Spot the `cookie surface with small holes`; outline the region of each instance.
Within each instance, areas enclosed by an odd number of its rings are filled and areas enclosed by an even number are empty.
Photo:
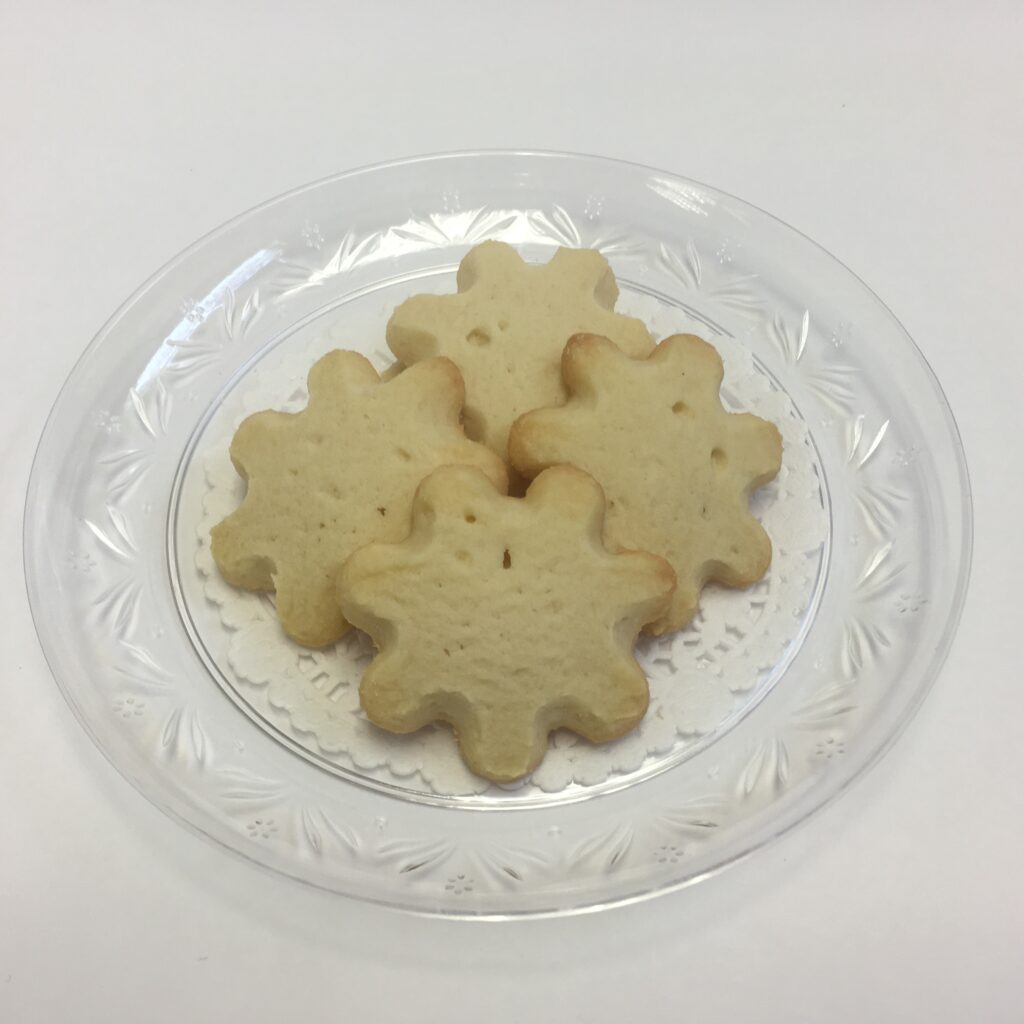
[[[677,335],[664,340],[647,359],[632,360],[604,338],[580,334],[567,344],[561,365],[570,397],[563,407],[532,411],[519,419],[510,434],[510,456],[514,467],[528,479],[553,464],[569,463],[589,473],[603,486],[608,502],[606,537],[612,545],[655,552],[668,560],[678,576],[678,586],[670,611],[647,629],[658,634],[680,628],[693,617],[702,587],[710,580],[738,588],[755,582],[765,574],[771,559],[771,540],[749,510],[749,494],[776,475],[781,465],[781,438],[776,426],[753,415],[727,413],[719,398],[724,366],[714,347],[692,335]]]
[[[641,720],[648,703],[647,681],[632,653],[641,626],[666,612],[674,585],[674,574],[665,560],[643,552],[610,553],[602,541],[604,502],[600,487],[587,475],[569,467],[557,467],[538,476],[523,499],[505,497],[477,470],[448,466],[433,473],[419,488],[413,506],[411,535],[400,544],[373,544],[353,554],[338,576],[339,601],[349,620],[372,635],[380,651],[362,678],[361,703],[371,721],[388,730],[406,734],[439,720],[453,725],[465,761],[474,772],[493,781],[508,782],[526,775],[544,756],[549,732],[564,726],[597,743],[619,737]]]
[[[268,411],[252,414],[239,426],[229,450],[237,472],[247,481],[247,492],[240,507],[211,530],[212,554],[226,581],[248,590],[276,591],[278,614],[286,634],[306,646],[322,646],[337,640],[349,627],[336,602],[333,576],[353,550],[371,541],[399,539],[407,535],[412,498],[422,478],[441,465],[462,464],[480,468],[500,490],[508,486],[504,463],[485,447],[466,439],[459,421],[464,392],[459,370],[447,359],[430,359],[385,382],[365,357],[352,352],[334,351],[321,358],[309,372],[309,404],[296,414]]]
[[[647,355],[654,345],[642,321],[613,312],[619,289],[607,261],[595,250],[558,249],[548,264],[527,265],[510,245],[491,240],[475,247],[463,259],[458,270],[456,295],[416,295],[399,305],[387,326],[387,343],[401,362],[409,366],[428,356],[444,355],[458,365],[466,382],[466,432],[505,458],[509,428],[519,414],[538,407],[560,404],[566,396],[559,366],[563,349],[570,336],[579,332],[601,333],[634,357]]]

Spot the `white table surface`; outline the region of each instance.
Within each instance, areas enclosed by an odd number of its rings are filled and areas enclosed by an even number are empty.
[[[1024,163],[1024,7],[1018,3],[518,3],[184,2],[157,4],[0,2],[0,435],[3,707],[0,716],[0,1021],[264,1021],[304,1019],[403,1021],[1006,1021],[1024,1021],[1024,681],[1018,577],[1024,568],[1021,283]],[[422,151],[511,146],[596,152],[671,169],[739,195],[800,228],[854,268],[895,309],[939,375],[963,431],[975,489],[976,547],[970,598],[950,659],[924,708],[883,763],[807,826],[711,884],[632,908],[579,918],[503,925],[426,921],[317,895],[244,864],[183,831],[114,773],[71,716],[45,666],[26,607],[21,558],[22,501],[33,450],[55,392],[91,336],[138,283],[198,236],[260,200],[338,170]]]

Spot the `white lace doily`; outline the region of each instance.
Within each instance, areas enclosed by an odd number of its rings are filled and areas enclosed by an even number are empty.
[[[711,586],[703,591],[698,615],[686,629],[659,639],[642,638],[637,653],[651,683],[650,710],[635,731],[617,741],[597,747],[565,731],[555,734],[544,761],[524,785],[555,793],[574,783],[590,786],[678,750],[723,727],[758,693],[800,629],[815,586],[828,521],[814,451],[806,426],[787,397],[759,370],[742,344],[721,335],[711,338],[726,364],[723,397],[730,407],[756,413],[778,425],[784,441],[783,467],[775,481],[758,491],[751,506],[773,540],[773,558],[767,577],[753,587],[738,591]],[[246,378],[231,414],[209,429],[201,448],[206,481],[196,558],[204,592],[228,633],[225,671],[256,712],[323,757],[374,777],[450,795],[480,793],[490,785],[465,769],[449,729],[438,725],[409,736],[395,736],[372,726],[359,709],[358,681],[373,652],[368,638],[354,631],[331,649],[307,650],[287,639],[278,625],[272,597],[237,590],[224,583],[213,563],[209,545],[210,528],[238,505],[245,491],[227,455],[233,430],[248,413],[268,407],[294,411],[306,404],[305,375],[318,356],[333,347],[351,347],[351,342],[329,331],[314,344],[278,360],[274,371],[255,369]],[[708,327],[646,296],[624,295],[618,308],[645,321],[656,338],[687,331],[708,337]],[[379,323],[360,326],[380,339],[390,310],[381,310]],[[389,361],[382,347],[373,358],[380,369]]]

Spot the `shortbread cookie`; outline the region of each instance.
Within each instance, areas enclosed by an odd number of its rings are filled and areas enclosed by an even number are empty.
[[[361,703],[371,721],[388,730],[406,734],[438,720],[455,728],[464,759],[474,772],[493,781],[508,782],[525,775],[541,761],[550,731],[564,726],[597,743],[621,736],[641,719],[648,705],[648,684],[631,651],[641,626],[667,611],[675,577],[665,560],[644,552],[610,553],[602,542],[604,498],[596,481],[572,467],[557,467],[538,476],[523,499],[503,497],[480,471],[448,466],[428,476],[415,495],[410,536],[400,544],[373,544],[353,554],[338,576],[338,595],[347,619],[372,635],[380,651],[361,681]]]
[[[268,411],[253,414],[241,424],[230,447],[232,462],[249,485],[242,506],[212,529],[212,554],[226,581],[249,590],[277,590],[277,611],[286,634],[306,646],[322,646],[337,640],[349,627],[334,597],[334,574],[356,548],[375,540],[397,540],[408,535],[411,500],[422,478],[441,465],[460,464],[480,468],[497,489],[507,488],[507,473],[501,460],[485,447],[465,438],[459,419],[465,393],[458,369],[447,359],[430,359],[384,383],[368,360],[354,352],[334,351],[321,358],[309,372],[309,404],[297,414]]]
[[[739,588],[755,582],[767,571],[771,556],[770,539],[749,510],[748,495],[777,474],[781,461],[781,437],[776,426],[751,414],[729,414],[722,407],[719,395],[724,366],[714,347],[692,335],[667,337],[646,360],[632,360],[606,339],[590,335],[574,336],[565,349],[561,367],[570,396],[565,406],[529,412],[516,422],[510,437],[510,456],[517,471],[530,478],[553,464],[570,463],[589,473],[603,486],[608,502],[605,536],[611,545],[654,552],[670,561],[679,584],[670,609],[647,629],[658,635],[684,626],[696,611],[700,591],[708,580]]]
[[[566,397],[559,366],[564,345],[575,332],[594,332],[609,338],[631,356],[646,356],[654,345],[642,321],[613,312],[619,289],[607,261],[597,251],[560,248],[546,265],[527,265],[508,244],[489,240],[475,247],[462,259],[457,276],[457,295],[416,295],[397,307],[387,326],[387,344],[406,366],[435,355],[447,356],[460,367],[466,384],[466,433],[505,458],[509,428],[518,415],[535,408],[560,404]]]

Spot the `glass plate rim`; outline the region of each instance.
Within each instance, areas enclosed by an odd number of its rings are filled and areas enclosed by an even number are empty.
[[[734,201],[772,225],[798,237],[855,283],[898,330],[937,400],[956,456],[962,521],[959,542],[957,575],[941,641],[922,670],[919,683],[896,720],[888,723],[880,739],[857,759],[849,758],[845,771],[825,779],[812,802],[783,809],[771,828],[765,829],[711,866],[668,883],[607,899],[600,898],[571,906],[491,912],[406,906],[362,895],[362,902],[417,916],[486,921],[549,918],[587,913],[633,904],[681,890],[718,875],[816,815],[871,769],[886,755],[916,715],[943,668],[955,640],[970,587],[974,538],[973,492],[963,438],[947,396],[930,363],[898,317],[869,284],[834,254],[796,227],[744,198],[674,171],[663,170],[640,162],[578,152],[525,148],[486,148],[434,152],[370,163],[325,176],[280,193],[226,219],[175,254],[147,278],[109,315],[67,372],[43,424],[32,459],[23,507],[23,570],[29,607],[38,641],[49,671],[76,719],[107,761],[138,793],[192,833],[273,875],[282,874],[312,889],[346,899],[351,897],[292,872],[269,864],[224,841],[191,820],[176,807],[174,800],[151,791],[103,745],[46,646],[40,619],[43,595],[32,573],[30,547],[33,531],[31,508],[40,485],[38,464],[75,374],[114,330],[121,319],[174,269],[211,242],[259,213],[328,185],[390,169],[482,158],[539,158],[617,166],[666,177]]]

